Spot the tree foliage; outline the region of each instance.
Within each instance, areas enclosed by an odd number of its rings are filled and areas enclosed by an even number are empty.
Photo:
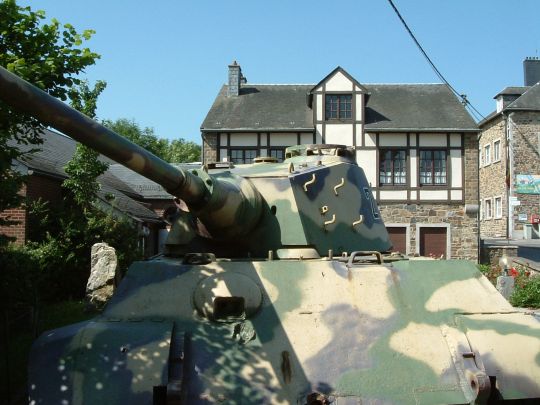
[[[87,67],[94,64],[100,56],[82,44],[90,39],[94,31],[86,29],[79,34],[71,24],[61,24],[55,18],[45,24],[45,13],[41,11],[34,11],[29,7],[21,7],[13,0],[1,0],[0,5],[0,65],[52,95],[63,100],[67,99],[70,87],[82,84],[78,76]],[[12,159],[21,158],[22,153],[17,148],[17,143],[39,145],[42,126],[35,118],[11,110],[5,103],[0,102],[0,212],[21,205],[22,199],[18,194],[25,178],[11,167]],[[6,245],[8,238],[0,234],[0,247]],[[0,218],[0,225],[8,225],[12,223],[8,218]]]
[[[104,120],[103,123],[106,127],[123,136],[157,156],[166,161],[174,163],[181,163],[199,161],[201,157],[201,150],[200,146],[193,142],[181,138],[170,141],[166,139],[158,137],[155,133],[153,128],[149,127],[142,128],[136,121],[132,119],[121,118],[114,121],[110,120]]]
[[[183,138],[179,138],[171,141],[165,160],[172,163],[183,163],[199,161],[201,160],[201,147],[197,144],[193,142],[184,140]]]
[[[138,256],[136,228],[129,221],[116,218],[109,214],[98,210],[92,205],[98,186],[96,179],[107,167],[97,160],[98,153],[78,145],[76,154],[66,169],[71,178],[65,183],[70,195],[63,203],[53,206],[43,201],[29,202],[27,207],[30,232],[26,246],[19,248],[7,245],[7,238],[2,239],[2,268],[0,280],[0,295],[3,306],[12,308],[23,303],[26,297],[20,294],[21,289],[30,292],[41,300],[62,299],[69,295],[82,298],[88,276],[91,245],[96,242],[106,241],[117,249],[120,265],[125,267]],[[91,38],[93,31],[87,30],[79,33],[69,24],[61,25],[55,18],[46,24],[44,11],[32,11],[30,7],[21,7],[12,0],[2,0],[0,4],[0,65],[52,95],[65,101],[69,99],[73,107],[94,118],[98,97],[105,87],[105,82],[97,82],[92,88],[79,76],[87,66],[93,65],[100,56],[84,47],[83,43]],[[0,101],[0,211],[21,205],[22,197],[17,194],[25,178],[11,168],[11,161],[22,157],[17,145],[21,143],[39,145],[42,126],[37,120],[12,110]]]
[[[64,181],[63,186],[69,190],[74,200],[83,212],[87,212],[91,206],[99,189],[97,178],[107,170],[108,165],[98,159],[99,153],[81,144],[77,144],[76,152],[65,168],[69,178]],[[92,90],[86,81],[77,86],[72,87],[69,92],[69,96],[72,107],[83,113],[91,118],[95,118],[97,106],[97,99],[106,86],[105,81],[98,81]]]

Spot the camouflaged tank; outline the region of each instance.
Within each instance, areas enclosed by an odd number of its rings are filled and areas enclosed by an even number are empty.
[[[352,150],[336,145],[316,145],[288,148],[284,163],[264,162],[234,167],[207,166],[188,172],[180,171],[4,70],[0,71],[0,95],[3,100],[164,186],[171,194],[183,200],[190,209],[176,218],[167,243],[167,254],[132,265],[103,313],[95,319],[46,332],[35,342],[30,356],[28,388],[31,404],[267,404],[463,404],[527,399],[533,403],[540,398],[540,326],[534,315],[515,310],[477,270],[474,264],[466,261],[398,260],[384,253],[392,247],[362,168],[354,162]]]

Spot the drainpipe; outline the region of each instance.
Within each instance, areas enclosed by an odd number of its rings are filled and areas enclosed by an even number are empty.
[[[505,116],[505,128],[507,145],[506,164],[508,175],[509,176],[507,188],[507,207],[508,211],[507,234],[507,239],[513,238],[514,222],[513,215],[514,207],[511,203],[511,198],[513,195],[514,188],[513,179],[513,159],[514,159],[512,151],[513,143],[512,118],[513,112],[512,112]]]
[[[481,264],[481,252],[482,254],[481,246],[482,242],[481,235],[481,218],[480,214],[481,210],[480,179],[480,156],[481,158],[480,142],[481,132],[478,132],[477,137],[476,154],[477,152],[477,194],[478,210],[476,215],[478,231],[477,232],[477,262]]]

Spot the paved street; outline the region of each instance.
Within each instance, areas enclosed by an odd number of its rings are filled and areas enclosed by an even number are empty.
[[[531,264],[536,268],[540,269],[540,239],[525,240],[499,239],[484,239],[484,245],[509,245],[518,246],[518,252],[517,254],[519,258],[525,261],[532,262],[536,262]]]

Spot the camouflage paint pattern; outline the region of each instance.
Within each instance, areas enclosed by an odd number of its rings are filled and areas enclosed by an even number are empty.
[[[44,333],[33,345],[29,367],[29,395],[31,404],[146,404],[213,403],[246,404],[276,403],[291,404],[462,404],[492,400],[540,399],[540,325],[537,316],[513,309],[471,263],[463,261],[403,260],[384,265],[378,252],[375,256],[380,263],[352,259],[362,251],[386,251],[391,244],[362,169],[352,162],[348,150],[338,147],[299,146],[286,150],[289,157],[283,164],[265,163],[222,169],[205,168],[188,172],[178,170],[0,68],[0,97],[7,103],[26,112],[160,184],[185,201],[191,212],[180,213],[168,238],[169,253],[181,257],[161,257],[133,264],[104,312],[95,319]]]
[[[503,399],[540,398],[540,325],[534,315],[515,311],[472,264],[464,261],[401,261],[391,265],[357,264],[348,267],[343,261],[331,260],[218,261],[202,265],[184,265],[173,259],[163,258],[134,264],[101,317],[91,322],[49,332],[36,341],[34,349],[43,361],[32,360],[30,370],[31,398],[36,401],[80,403],[122,403],[119,397],[130,403],[148,403],[153,399],[149,384],[166,385],[171,364],[163,361],[171,334],[183,337],[183,399],[188,404],[222,403],[240,404],[263,403],[305,404],[308,394],[315,392],[325,395],[331,403],[464,404],[486,395],[478,386],[491,376]],[[212,282],[219,274],[232,275],[229,294],[216,282],[215,293],[221,296],[250,296],[256,310],[244,319],[215,321],[202,315],[194,298],[204,283],[206,293],[212,294]],[[141,393],[140,376],[148,376],[147,390]],[[247,283],[234,283],[235,278],[250,279]],[[134,332],[127,336],[118,332],[125,329]],[[476,357],[475,362],[467,362],[472,352]],[[85,371],[90,364],[97,372]],[[130,347],[122,354],[121,347]],[[478,365],[481,358],[485,368]]]

